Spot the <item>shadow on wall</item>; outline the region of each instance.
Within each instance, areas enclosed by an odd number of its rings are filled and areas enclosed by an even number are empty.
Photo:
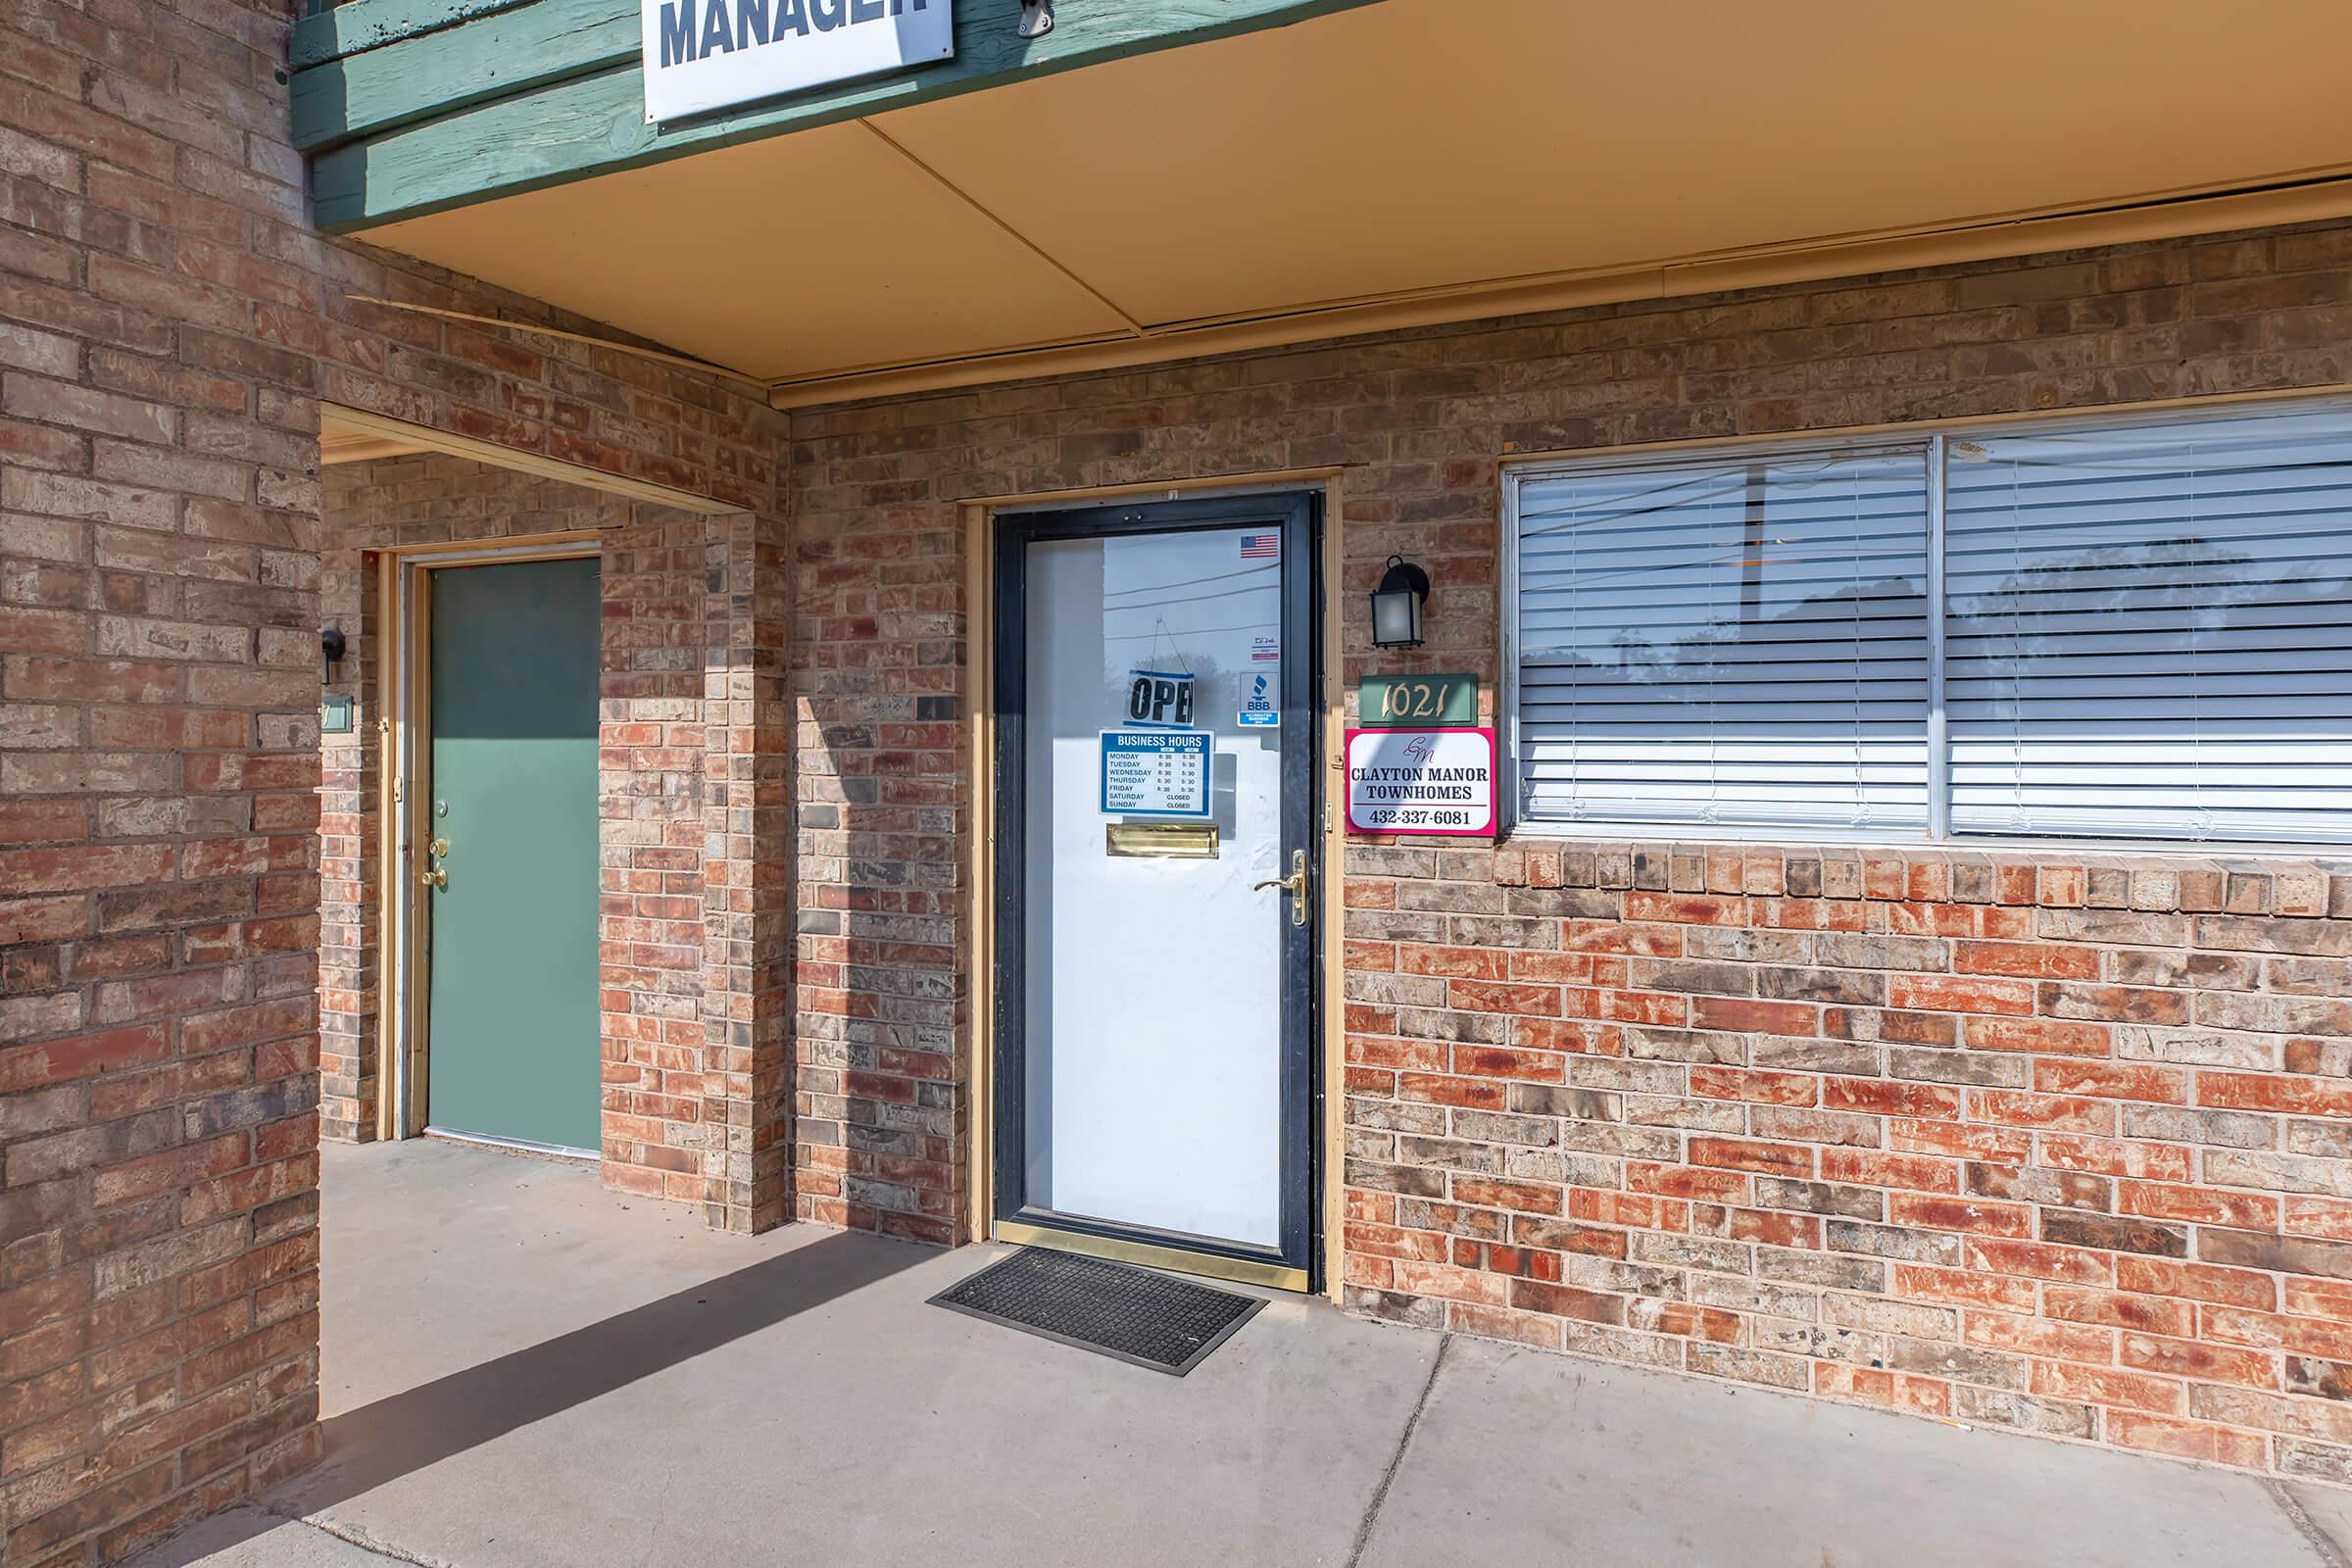
[[[212,1531],[165,1544],[140,1559],[140,1568],[184,1568],[292,1518],[333,1505],[808,1311],[938,1255],[933,1250],[858,1235],[833,1235],[568,1333],[372,1402],[322,1423],[326,1458],[317,1469],[270,1494],[261,1509],[241,1510],[244,1529],[230,1542]]]

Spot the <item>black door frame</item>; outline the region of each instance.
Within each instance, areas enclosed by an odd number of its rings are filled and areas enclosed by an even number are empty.
[[[995,805],[991,1202],[993,1220],[1067,1238],[1083,1250],[1089,1242],[1179,1252],[1303,1275],[1308,1291],[1322,1289],[1321,1150],[1322,886],[1321,539],[1322,495],[1303,490],[998,514],[994,547],[994,754],[991,768]],[[1292,925],[1287,894],[1274,901],[1282,932],[1282,1245],[1266,1249],[1030,1207],[1025,1204],[1025,986],[1027,546],[1036,541],[1184,531],[1252,524],[1279,529],[1283,654],[1281,672],[1282,797],[1280,865],[1287,869],[1296,851],[1305,854],[1307,921]]]

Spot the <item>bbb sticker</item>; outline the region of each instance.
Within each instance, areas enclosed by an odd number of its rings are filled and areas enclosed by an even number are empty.
[[[1270,672],[1245,672],[1240,676],[1241,696],[1238,713],[1238,724],[1247,727],[1274,727],[1280,724],[1279,697],[1275,689],[1275,678]]]

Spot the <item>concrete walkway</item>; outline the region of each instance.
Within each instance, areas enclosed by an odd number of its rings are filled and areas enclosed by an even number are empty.
[[[1986,1568],[2010,1564],[2348,1568],[2352,1494],[2246,1478],[1355,1321],[1324,1306],[1280,1298],[1182,1381],[926,1306],[925,1298],[999,1250],[939,1251],[798,1226],[755,1241],[711,1236],[685,1210],[605,1195],[587,1171],[555,1162],[423,1143],[327,1152],[323,1402],[330,1458],[318,1472],[146,1554],[141,1568],[384,1568],[387,1560],[458,1568],[700,1564],[1195,1565],[1738,1565],[1741,1568]]]

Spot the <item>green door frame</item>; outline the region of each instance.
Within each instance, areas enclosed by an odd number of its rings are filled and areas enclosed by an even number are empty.
[[[599,558],[602,546],[596,532],[584,530],[511,540],[395,548],[385,553],[380,592],[381,623],[392,629],[378,669],[379,698],[387,711],[387,726],[381,730],[382,832],[379,846],[382,950],[379,1018],[378,1134],[389,1139],[421,1136],[428,1126],[429,990],[423,965],[430,905],[419,893],[425,858],[413,852],[420,829],[415,811],[431,793],[431,572],[495,564]]]

